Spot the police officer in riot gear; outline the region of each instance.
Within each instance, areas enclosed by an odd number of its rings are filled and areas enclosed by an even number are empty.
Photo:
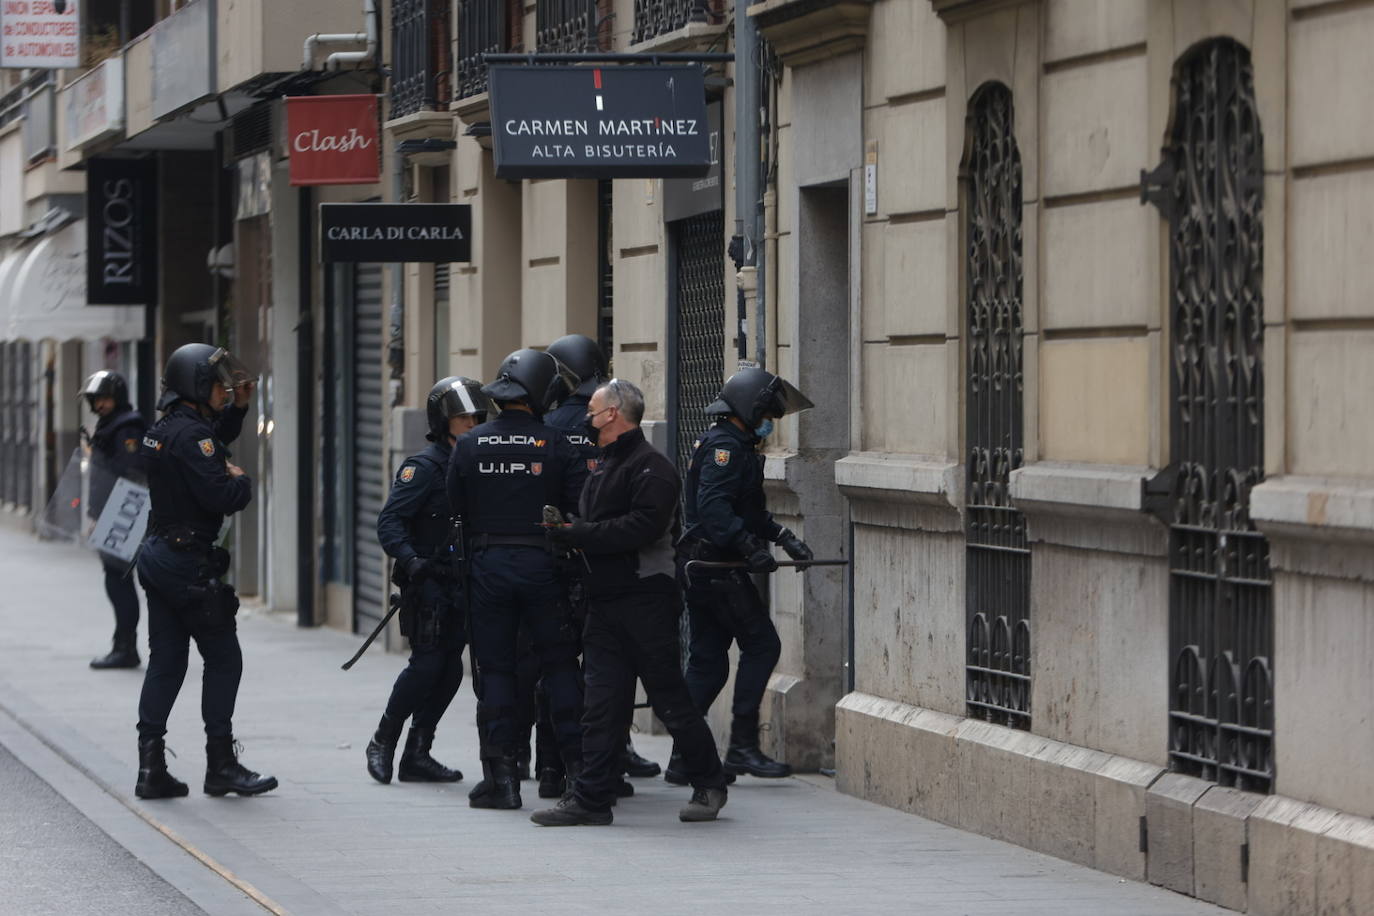
[[[511,354],[502,362],[496,379],[482,389],[500,407],[500,414],[456,441],[446,477],[451,514],[462,519],[469,538],[470,574],[469,614],[475,659],[481,681],[480,731],[488,791],[469,797],[472,807],[515,809],[521,806],[516,757],[518,750],[516,674],[518,632],[522,625],[528,630],[548,696],[555,739],[567,773],[573,777],[581,768],[581,695],[576,636],[566,598],[541,526],[544,505],[573,510],[587,469],[563,436],[539,420],[546,410],[572,390],[572,380],[558,361],[545,352],[525,348]]]
[[[139,576],[147,596],[150,656],[139,704],[139,773],[135,793],[142,799],[186,796],[187,786],[167,773],[164,741],[168,719],[186,673],[189,642],[194,640],[203,659],[202,712],[207,739],[204,790],[209,795],[257,795],[277,787],[277,779],[250,771],[238,762],[231,721],[243,666],[235,622],[238,601],[232,587],[221,580],[229,565],[229,553],[215,544],[226,515],[242,510],[251,500],[251,480],[232,462],[226,444],[239,437],[254,381],[229,352],[206,344],[186,344],[170,355],[163,374],[162,417],[145,433],[140,450],[146,466],[151,504],[147,536],[138,557]]]
[[[763,458],[757,447],[772,432],[774,420],[815,405],[785,380],[760,368],[746,368],[732,375],[706,413],[721,418],[699,439],[690,462],[684,492],[686,531],[678,547],[679,564],[694,560],[743,560],[748,568],[694,572],[685,584],[691,631],[686,678],[695,703],[705,714],[728,680],[728,650],[732,641],[739,644],[740,654],[733,697],[731,735],[723,767],[731,776],[746,773],[766,779],[790,776],[791,768],[764,755],[758,746],[759,708],[766,685],[780,654],[781,642],[763,601],[748,574],[770,573],[778,568],[768,542],[779,544],[793,560],[812,559],[812,551],[790,531],[777,523],[766,509],[763,488]],[[664,779],[682,785],[685,778],[675,753]]]
[[[563,431],[587,463],[589,471],[593,470],[600,455],[600,448],[586,425],[585,416],[589,402],[595,390],[609,378],[608,360],[595,340],[581,334],[568,334],[552,342],[546,350],[577,376],[578,383],[572,394],[545,416],[546,424]],[[628,775],[638,777],[654,777],[661,772],[659,765],[637,754],[627,734],[625,749],[625,770]],[[559,785],[559,791],[546,790],[546,771],[543,767],[537,767],[540,777],[540,796],[556,798],[561,795],[562,773],[551,771],[547,772]],[[633,794],[633,786],[622,782],[620,789],[621,796]],[[541,713],[540,726],[542,739],[545,723]]]
[[[98,418],[93,433],[89,436],[90,456],[93,469],[87,506],[90,519],[98,519],[117,480],[121,478],[142,479],[141,441],[147,425],[143,415],[130,405],[127,382],[120,373],[103,370],[91,374],[80,393]],[[133,668],[141,664],[137,649],[137,627],[140,613],[138,596],[131,571],[102,555],[105,590],[114,610],[115,626],[112,648],[108,654],[89,662],[93,669]]]
[[[491,404],[478,381],[453,375],[436,382],[426,400],[429,446],[402,462],[377,523],[379,542],[396,564],[395,578],[402,587],[401,621],[403,634],[410,639],[411,653],[407,666],[398,676],[376,731],[366,749],[367,771],[378,782],[391,783],[394,755],[405,720],[413,717],[397,775],[401,781],[457,782],[463,774],[437,762],[430,753],[437,725],[460,687],[463,675],[462,653],[466,642],[461,590],[464,586],[457,563],[463,545],[454,545],[445,485],[446,470],[453,443],[460,436],[486,420]]]

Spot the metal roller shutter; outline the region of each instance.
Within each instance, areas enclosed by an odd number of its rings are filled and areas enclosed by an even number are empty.
[[[358,264],[355,270],[353,321],[354,396],[353,401],[353,476],[354,564],[353,591],[355,632],[370,632],[384,613],[387,594],[385,556],[377,540],[376,521],[384,500],[383,374],[384,318],[382,272],[380,264]]]

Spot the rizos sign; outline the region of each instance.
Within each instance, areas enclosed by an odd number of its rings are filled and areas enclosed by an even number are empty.
[[[96,158],[87,162],[87,301],[91,304],[120,305],[151,305],[157,302],[157,242],[156,219],[157,165],[154,159],[118,159]]]
[[[402,262],[466,262],[470,260],[471,205],[462,204],[433,204],[339,203],[320,205],[321,252],[323,261]]]
[[[501,178],[618,178],[699,177],[709,170],[712,158],[702,69],[697,66],[634,66],[614,67],[495,66],[490,69],[490,92],[496,173]]]

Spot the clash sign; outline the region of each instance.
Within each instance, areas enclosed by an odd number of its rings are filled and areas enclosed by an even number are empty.
[[[707,174],[712,161],[703,72],[699,66],[631,66],[611,67],[573,66],[493,66],[490,71],[490,92],[496,173],[500,178],[624,178],[697,177]]]

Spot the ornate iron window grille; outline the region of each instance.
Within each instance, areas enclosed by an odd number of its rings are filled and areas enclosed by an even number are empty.
[[[398,118],[423,110],[436,110],[452,101],[453,62],[450,0],[392,0],[393,73],[391,78],[390,119]]]
[[[690,23],[718,22],[722,19],[721,0],[635,0],[633,43],[639,43],[683,28]]]
[[[1171,386],[1171,465],[1146,488],[1158,494],[1164,520],[1170,524],[1170,706],[1169,753],[1172,770],[1243,789],[1270,793],[1273,788],[1272,580],[1267,542],[1248,517],[1251,491],[1263,478],[1263,150],[1249,52],[1234,41],[1218,39],[1199,46],[1178,61],[1174,77],[1175,105],[1163,165],[1142,179],[1142,197],[1158,205],[1170,222]]]
[[[695,443],[712,422],[703,411],[716,398],[725,377],[725,297],[723,261],[724,235],[723,211],[716,210],[677,221],[673,224],[676,234],[677,381],[676,390],[677,466],[680,473],[686,472]]]
[[[467,98],[487,91],[488,70],[482,56],[487,53],[502,53],[510,50],[508,39],[510,31],[509,0],[458,0],[458,37],[457,98]]]
[[[1030,727],[1030,553],[1023,514],[1010,504],[1009,474],[1023,463],[1022,166],[1013,128],[1012,95],[1008,88],[994,82],[978,90],[970,104],[966,166],[967,246],[966,252],[967,314],[967,436],[966,619],[968,630],[966,678],[968,715],[1014,727]]]
[[[599,21],[597,0],[537,0],[537,48],[540,53],[575,53],[599,50]]]

